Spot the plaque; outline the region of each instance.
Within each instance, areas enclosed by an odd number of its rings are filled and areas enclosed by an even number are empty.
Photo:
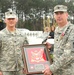
[[[27,45],[23,46],[23,53],[24,67],[24,73],[27,74],[33,74],[42,73],[42,72],[46,67],[50,66],[52,62],[50,58],[49,52],[45,45],[43,44],[36,44],[34,45]]]

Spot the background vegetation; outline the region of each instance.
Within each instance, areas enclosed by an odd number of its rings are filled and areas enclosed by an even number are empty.
[[[48,17],[49,15],[50,19],[50,25],[53,25],[54,21],[53,20],[53,9],[55,5],[59,4],[63,4],[68,6],[68,11],[70,15],[69,18],[73,24],[74,22],[74,0],[0,0],[0,15],[1,19],[4,18],[4,13],[10,8],[15,11],[16,11],[17,15],[18,13],[19,21],[17,27],[22,28],[26,28],[30,30],[42,30],[43,28],[43,23],[44,17]]]

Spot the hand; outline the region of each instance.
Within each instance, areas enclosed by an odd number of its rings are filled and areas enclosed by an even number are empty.
[[[47,48],[49,49],[53,46],[49,43],[47,42],[45,43]]]
[[[48,39],[52,37],[50,36],[48,36]]]
[[[22,71],[24,75],[26,72],[27,74],[27,71],[24,67]]]
[[[43,73],[45,74],[43,75],[52,75],[52,73],[49,68],[46,68]]]
[[[1,71],[0,70],[0,75],[3,75]]]

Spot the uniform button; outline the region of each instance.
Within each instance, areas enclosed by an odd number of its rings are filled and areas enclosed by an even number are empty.
[[[55,40],[58,41],[58,40],[59,39]]]

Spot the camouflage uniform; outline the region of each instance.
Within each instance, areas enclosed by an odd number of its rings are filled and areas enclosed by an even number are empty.
[[[23,45],[29,43],[27,41],[27,37],[26,39],[25,35],[22,35],[21,32],[16,29],[15,33],[12,33],[7,30],[7,28],[6,28],[1,31],[0,32],[0,69],[3,73],[3,75],[23,75],[21,74],[16,74],[16,72],[20,72],[21,73],[20,71],[23,69],[24,65],[23,66],[22,55],[22,47]],[[13,74],[11,74],[12,71]]]
[[[53,75],[74,75],[74,25],[73,25],[70,23],[68,23],[68,24],[64,26],[64,27],[60,29],[58,26],[55,31],[55,34],[54,41],[55,39],[54,43],[55,41],[54,48],[54,59],[53,63],[50,67],[50,69],[53,73]]]

